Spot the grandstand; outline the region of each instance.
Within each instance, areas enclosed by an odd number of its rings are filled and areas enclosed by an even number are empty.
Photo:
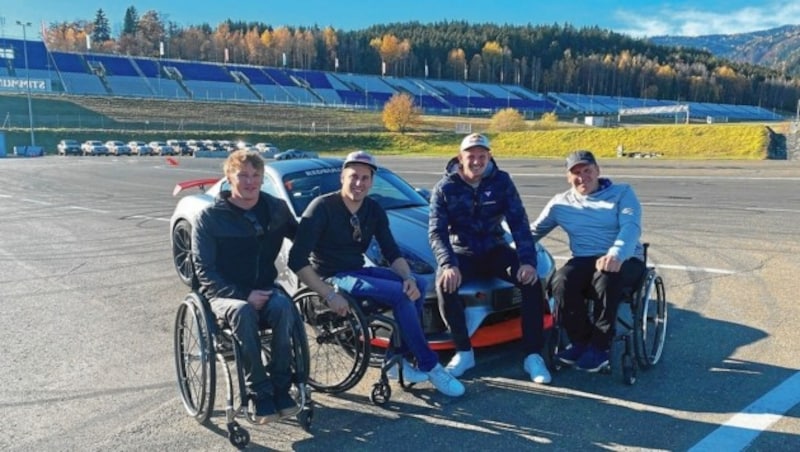
[[[90,53],[50,51],[42,41],[1,38],[0,43],[0,92],[20,93],[29,89],[39,94],[65,94],[150,99],[259,104],[282,104],[370,110],[377,111],[396,93],[408,93],[425,113],[454,115],[469,114],[489,115],[503,108],[514,107],[527,117],[553,112],[569,116],[592,115],[615,117],[632,109],[676,106],[677,102],[660,100],[567,93],[537,93],[522,86],[433,79],[404,78],[247,65],[214,63]],[[684,102],[692,119],[713,122],[742,121],[778,121],[782,117],[761,107],[692,102]],[[27,66],[23,56],[26,49],[28,54]]]

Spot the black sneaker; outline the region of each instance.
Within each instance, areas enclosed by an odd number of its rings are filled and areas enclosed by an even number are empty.
[[[250,402],[250,410],[253,414],[254,420],[257,424],[265,424],[274,421],[278,419],[278,413],[272,399],[271,394],[264,394],[251,397]]]
[[[291,416],[297,413],[298,409],[298,406],[295,401],[287,391],[279,391],[273,398],[275,407],[279,413],[280,417],[284,417]]]
[[[576,363],[576,368],[590,372],[598,372],[609,365],[609,355],[608,351],[600,350],[595,347],[590,345],[585,352]]]

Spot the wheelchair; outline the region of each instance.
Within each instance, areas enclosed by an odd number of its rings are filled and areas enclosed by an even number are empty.
[[[380,377],[373,385],[370,395],[370,400],[374,405],[383,406],[389,402],[392,392],[387,373],[393,366],[398,366],[398,380],[401,387],[407,389],[414,385],[404,381],[401,355],[391,353],[401,342],[399,329],[394,319],[385,314],[389,309],[369,300],[358,300],[344,292],[340,292],[348,301],[350,308],[346,316],[340,316],[329,309],[322,298],[315,292],[307,288],[302,288],[294,295],[293,299],[301,315],[309,343],[309,369],[308,382],[311,387],[321,392],[335,394],[349,390],[361,381],[369,367],[380,367]],[[388,336],[390,348],[385,354],[382,348],[373,346],[380,340],[378,336]]]
[[[607,373],[620,373],[624,383],[631,385],[636,383],[639,369],[648,370],[660,361],[665,343],[668,317],[668,309],[663,279],[657,272],[654,266],[647,265],[647,253],[650,243],[643,243],[645,269],[636,284],[624,288],[617,315],[615,333],[609,354],[609,366],[600,371]],[[558,306],[550,296],[550,307],[556,320],[548,341],[549,362],[556,371],[562,367],[554,356],[569,344],[569,339],[558,321]],[[592,316],[592,300],[586,300],[589,304],[589,315]]]
[[[216,390],[217,363],[223,370],[227,389],[225,410],[229,442],[237,448],[243,448],[250,442],[250,435],[236,420],[236,416],[243,416],[251,423],[255,424],[254,415],[249,412],[242,367],[238,364],[239,346],[232,336],[232,331],[216,319],[207,300],[196,291],[186,296],[178,309],[174,330],[174,348],[178,387],[185,410],[201,424],[207,423],[213,410]],[[293,415],[304,430],[309,431],[313,416],[313,406],[307,386],[309,365],[308,342],[298,314],[292,336],[292,386],[291,393],[299,407]],[[265,364],[269,362],[271,353],[269,348],[271,333],[269,329],[260,331],[262,358]],[[231,363],[236,367],[239,394],[238,405],[234,404],[234,390],[230,367]]]

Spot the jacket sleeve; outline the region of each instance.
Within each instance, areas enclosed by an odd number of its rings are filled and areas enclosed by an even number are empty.
[[[558,224],[551,214],[555,199],[554,196],[547,204],[540,213],[538,217],[534,222],[530,224],[530,229],[534,241],[537,242],[558,226]]]
[[[192,259],[195,273],[200,284],[200,289],[204,296],[210,300],[214,298],[233,298],[246,300],[251,290],[236,285],[226,280],[219,272],[217,268],[217,241],[213,234],[214,221],[211,217],[212,210],[206,209],[199,215],[192,233]]]
[[[627,187],[621,195],[618,204],[617,216],[620,228],[616,239],[612,247],[608,249],[608,254],[615,256],[623,262],[633,256],[637,245],[641,236],[641,216],[642,214],[641,205],[635,193],[631,187]]]
[[[435,185],[430,202],[429,227],[428,234],[431,247],[438,266],[442,268],[453,267],[458,267],[459,263],[449,239],[449,217],[447,203],[444,195],[443,186],[446,179],[444,179]]]
[[[535,243],[531,234],[527,214],[517,189],[510,176],[506,176],[506,198],[508,201],[508,208],[505,217],[514,240],[520,264],[527,264],[536,267],[537,261],[537,256],[535,248]]]

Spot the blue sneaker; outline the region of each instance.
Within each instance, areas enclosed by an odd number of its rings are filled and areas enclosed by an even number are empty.
[[[577,343],[573,343],[570,347],[557,353],[556,358],[563,363],[568,365],[572,365],[576,363],[584,354],[589,346],[583,344]]]
[[[576,361],[576,368],[590,372],[597,372],[609,365],[609,355],[608,351],[600,350],[595,347],[590,345],[581,357]]]

